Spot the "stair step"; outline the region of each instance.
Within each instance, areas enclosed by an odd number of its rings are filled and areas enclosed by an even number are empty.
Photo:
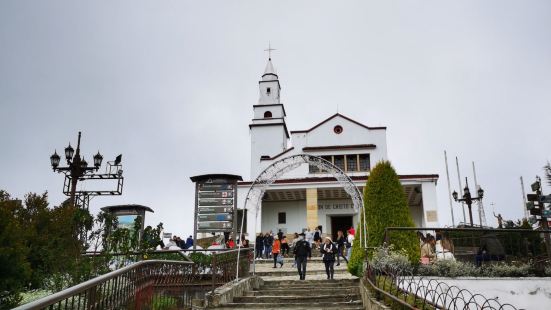
[[[286,304],[290,302],[298,302],[309,303],[313,301],[326,302],[348,302],[353,301],[361,299],[360,298],[359,294],[328,294],[324,295],[320,294],[309,296],[297,292],[292,295],[280,295],[276,297],[272,296],[250,296],[234,297],[233,301],[239,303],[257,303]]]
[[[285,309],[329,309],[333,310],[338,309],[363,309],[362,302],[358,300],[359,301],[345,302],[310,302],[306,303],[294,302],[286,302],[284,306]],[[267,310],[268,309],[282,309],[281,305],[274,305],[274,301],[267,303],[247,303],[237,302],[229,303],[221,307],[217,307],[216,310],[229,309],[251,309],[251,308]]]
[[[293,295],[298,293],[309,296],[319,294],[325,295],[333,293],[348,294],[358,294],[360,289],[356,286],[352,286],[350,287],[309,287],[287,288],[263,288],[259,290],[248,292],[249,296],[270,296],[289,295]]]
[[[285,276],[296,275],[298,278],[298,271],[296,270],[291,270],[287,269],[287,270],[279,268],[274,268],[273,270],[267,271],[256,271],[255,274],[259,276]],[[325,269],[321,270],[317,269],[318,270],[307,269],[306,275],[323,274],[325,274]],[[336,269],[335,271],[334,269],[334,274],[348,274],[349,272],[345,269]]]
[[[353,286],[357,286],[359,283],[359,279],[353,279],[323,280],[270,280],[264,279],[264,282],[262,288],[267,288],[278,287],[282,288],[299,287],[306,287],[315,288],[324,286],[327,287]]]

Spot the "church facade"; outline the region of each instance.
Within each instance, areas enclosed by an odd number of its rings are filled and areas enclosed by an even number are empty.
[[[270,57],[259,84],[259,102],[253,106],[253,119],[249,125],[251,142],[251,168],[250,180],[238,182],[238,208],[242,209],[251,184],[260,173],[276,161],[291,155],[304,154],[318,156],[332,163],[346,173],[362,193],[371,169],[380,160],[388,160],[386,140],[386,127],[371,127],[349,117],[337,113],[326,118],[306,129],[289,131],[286,122],[286,113],[284,105],[280,100],[281,86]],[[253,209],[247,209],[247,224],[245,230],[251,237],[254,233],[281,230],[288,234],[301,231],[321,225],[325,234],[336,236],[337,230],[345,230],[357,224],[359,218],[348,195],[336,179],[326,172],[320,170],[315,166],[305,164],[286,174],[269,187],[264,196],[258,216]],[[437,174],[417,174],[415,175],[399,175],[400,180],[406,194],[410,211],[415,224],[420,227],[438,226],[438,220],[436,194]]]

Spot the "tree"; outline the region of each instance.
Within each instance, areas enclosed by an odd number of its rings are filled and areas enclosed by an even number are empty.
[[[405,193],[397,174],[389,161],[381,161],[371,171],[364,189],[364,213],[368,234],[368,247],[377,247],[382,245],[384,241],[385,227],[414,227],[414,223],[409,210]],[[397,249],[404,249],[408,256],[410,262],[418,262],[420,254],[419,242],[414,231],[404,231],[393,235],[389,242]],[[353,249],[351,260],[355,260],[363,254],[363,250]],[[362,220],[359,224],[360,230],[365,231]],[[360,242],[354,242],[354,247],[360,248]],[[352,266],[349,269],[357,270],[358,266]]]
[[[11,200],[10,196],[7,192],[0,190],[0,309],[10,309],[17,306],[21,298],[19,294],[29,279],[31,271],[30,266],[26,260],[28,250],[23,241],[22,236],[24,232],[17,219],[17,215],[22,209],[21,202],[17,200]]]

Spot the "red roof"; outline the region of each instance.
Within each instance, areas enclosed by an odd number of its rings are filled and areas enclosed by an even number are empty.
[[[370,127],[368,126],[351,119],[341,114],[337,113],[330,117],[311,128],[307,130],[303,130],[291,131],[291,134],[298,133],[307,133],[315,129],[325,123],[338,116],[339,116],[349,121],[367,129],[374,130],[386,130],[386,127]]]

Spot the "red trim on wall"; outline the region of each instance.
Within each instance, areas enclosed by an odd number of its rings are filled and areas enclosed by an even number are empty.
[[[359,144],[357,145],[343,145],[325,146],[305,147],[301,150],[306,151],[314,151],[333,150],[340,150],[361,149],[375,149],[377,145],[371,144]]]
[[[312,177],[308,178],[304,178],[282,179],[277,180],[273,183],[278,184],[285,184],[306,183],[329,182],[334,182],[336,179],[332,177]],[[399,175],[399,180],[420,179],[438,179],[440,175],[436,174],[414,174],[412,175]],[[352,181],[367,181],[368,176],[349,176]],[[251,185],[253,181],[244,181],[242,182],[238,182],[238,185]]]

